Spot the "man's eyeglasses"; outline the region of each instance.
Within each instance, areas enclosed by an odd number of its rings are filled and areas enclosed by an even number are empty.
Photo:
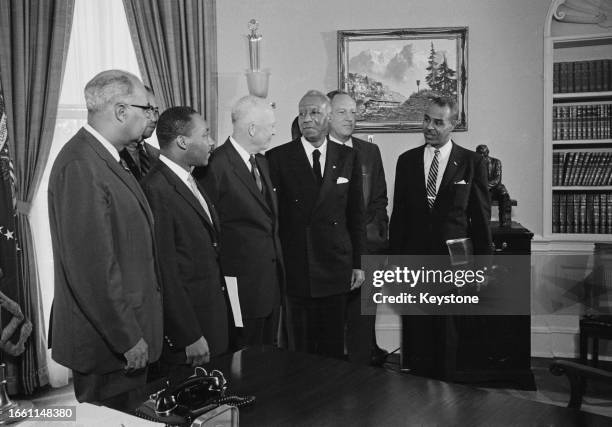
[[[155,118],[159,117],[159,108],[153,106],[149,104],[145,105],[130,104],[126,104],[126,105],[138,108],[144,110],[145,114],[146,114],[151,117],[155,117]]]

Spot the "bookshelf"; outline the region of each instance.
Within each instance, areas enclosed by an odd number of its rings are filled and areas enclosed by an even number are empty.
[[[545,79],[544,162],[544,234],[550,240],[590,242],[612,240],[612,33],[554,35],[545,37],[545,52],[544,75]]]

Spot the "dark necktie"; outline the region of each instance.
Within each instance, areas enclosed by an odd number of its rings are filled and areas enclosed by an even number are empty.
[[[436,149],[434,152],[434,157],[431,164],[428,176],[426,189],[427,191],[427,195],[428,205],[431,210],[435,202],[437,192],[436,189],[436,184],[438,172],[439,162],[439,156],[440,150]]]
[[[263,185],[260,173],[256,163],[256,160],[254,155],[250,155],[249,160],[249,161],[251,165],[251,173],[259,191],[263,193]]]
[[[313,152],[313,169],[317,185],[321,186],[323,179],[321,172],[320,156],[321,154],[319,150],[315,149]]]
[[[149,156],[144,146],[144,142],[138,144],[138,154],[140,165],[140,169],[142,177],[144,177],[148,172],[151,166],[151,162],[150,161]]]

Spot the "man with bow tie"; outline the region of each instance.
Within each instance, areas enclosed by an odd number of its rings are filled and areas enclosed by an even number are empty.
[[[471,238],[475,255],[489,254],[491,250],[491,235],[489,226],[490,212],[487,171],[484,160],[480,155],[457,145],[451,139],[451,134],[457,122],[458,110],[454,100],[445,98],[433,98],[424,114],[423,125],[425,144],[402,154],[397,161],[394,195],[394,202],[389,231],[390,249],[392,253],[402,255],[448,255],[447,239]],[[411,336],[414,344],[410,355],[405,355],[414,374],[444,378],[446,373],[444,354],[451,350],[447,347],[455,337],[447,337],[442,331],[453,333],[453,328],[445,327],[451,318],[438,316],[403,316],[404,337]]]
[[[290,349],[341,358],[344,352],[344,323],[347,292],[360,286],[364,279],[360,258],[365,250],[364,204],[362,191],[361,168],[356,151],[329,141],[327,137],[331,112],[330,101],[322,92],[311,90],[306,93],[299,103],[298,123],[303,136],[267,152],[272,180],[278,197],[280,233],[286,270],[287,322]]]
[[[179,365],[197,366],[208,362],[211,357],[227,352],[229,344],[228,309],[225,284],[219,261],[219,221],[213,204],[203,188],[197,184],[190,171],[196,166],[205,166],[216,142],[211,138],[208,123],[190,107],[171,107],[159,117],[157,132],[160,148],[159,160],[142,181],[141,185],[151,207],[155,221],[155,234],[159,249],[160,267],[163,285],[164,341],[162,356],[162,373],[172,370]]]

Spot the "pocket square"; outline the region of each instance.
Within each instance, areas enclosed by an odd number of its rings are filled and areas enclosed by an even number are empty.
[[[337,184],[342,184],[347,183],[350,181],[346,178],[344,177],[338,177],[336,183]]]
[[[460,180],[462,181],[455,182],[455,184],[462,185],[466,185],[467,183],[466,184],[465,180]]]

